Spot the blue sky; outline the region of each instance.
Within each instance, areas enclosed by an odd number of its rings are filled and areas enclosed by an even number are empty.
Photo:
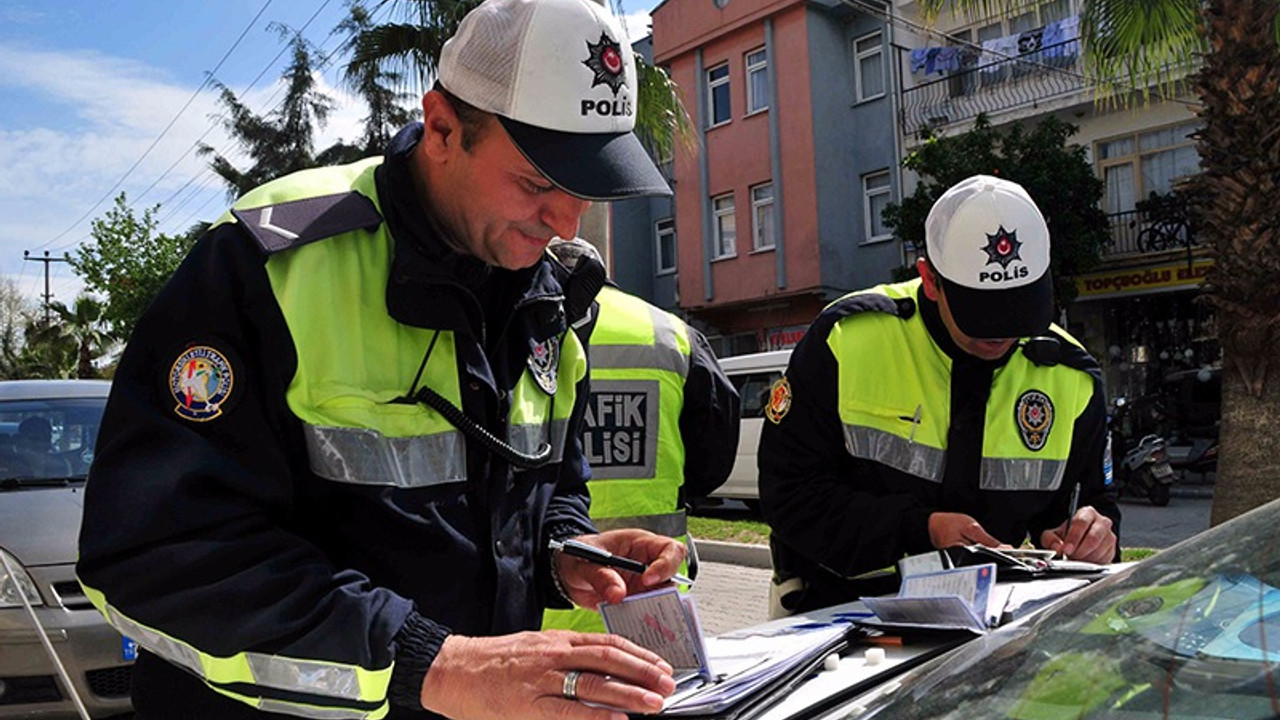
[[[16,280],[22,293],[36,300],[44,290],[44,263],[25,261],[23,255],[60,257],[89,239],[90,222],[110,209],[122,190],[137,214],[159,204],[160,231],[176,233],[201,220],[214,220],[229,202],[224,188],[194,149],[199,141],[215,147],[234,161],[239,157],[214,117],[219,111],[213,90],[198,91],[210,71],[256,112],[266,112],[279,98],[276,83],[288,59],[278,35],[268,30],[268,23],[282,23],[299,30],[326,53],[340,41],[329,33],[345,14],[347,0],[0,0],[0,274]],[[327,68],[321,82],[339,104],[318,145],[356,136],[363,111],[337,85],[337,72]],[[81,285],[65,263],[51,263],[51,291],[57,301],[72,302]],[[625,1],[627,31],[635,38],[644,34],[648,11],[658,0]]]

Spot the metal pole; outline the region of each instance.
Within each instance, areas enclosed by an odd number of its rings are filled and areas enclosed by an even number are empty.
[[[43,646],[52,662],[82,720],[91,720],[90,716],[73,684],[69,675],[53,646],[20,584],[16,573],[5,554],[0,554],[0,560],[21,601],[35,628]]]
[[[50,309],[51,310],[50,268],[50,264],[54,262],[68,262],[67,257],[59,258],[50,257],[49,250],[44,250],[44,257],[31,258],[29,251],[24,251],[24,260],[40,262],[44,263],[44,281],[45,289],[43,297],[44,301],[44,323],[46,327],[51,323]]]

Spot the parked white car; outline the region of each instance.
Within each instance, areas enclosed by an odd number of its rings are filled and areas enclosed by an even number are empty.
[[[734,465],[728,480],[709,497],[740,500],[754,511],[759,509],[759,496],[756,459],[765,408],[768,404],[771,387],[785,372],[791,353],[790,349],[727,357],[720,360],[721,366],[740,394],[742,411],[740,425],[740,437]]]

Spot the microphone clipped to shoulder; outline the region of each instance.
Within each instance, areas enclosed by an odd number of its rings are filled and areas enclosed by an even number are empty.
[[[565,298],[563,303],[569,325],[574,325],[586,316],[596,296],[603,287],[607,280],[605,267],[597,249],[589,242],[581,238],[567,240],[556,238],[549,244],[548,249],[570,273],[564,285]]]
[[[1025,339],[1020,344],[1022,352],[1032,363],[1038,366],[1054,366],[1060,362],[1062,349],[1060,339],[1050,336],[1038,336]]]

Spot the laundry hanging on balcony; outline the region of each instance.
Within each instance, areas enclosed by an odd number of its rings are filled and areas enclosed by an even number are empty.
[[[925,48],[913,49],[910,54],[911,72],[916,75],[922,72],[926,75],[936,73],[941,75],[961,70],[961,59],[959,48],[953,47],[931,47]]]
[[[1042,57],[1046,59],[1054,59],[1061,58],[1072,62],[1078,53],[1079,44],[1077,40],[1079,32],[1079,16],[1072,15],[1059,21],[1051,22],[1045,26],[1042,41]]]
[[[1078,36],[1079,18],[1075,15],[1048,23],[1044,26],[1016,34],[988,40],[982,43],[983,51],[980,62],[980,71],[984,78],[990,79],[998,75],[1003,76],[1010,65],[1008,61],[1015,60],[1031,63],[1039,63],[1054,59],[1053,65],[1068,64],[1074,60],[1078,52]]]

